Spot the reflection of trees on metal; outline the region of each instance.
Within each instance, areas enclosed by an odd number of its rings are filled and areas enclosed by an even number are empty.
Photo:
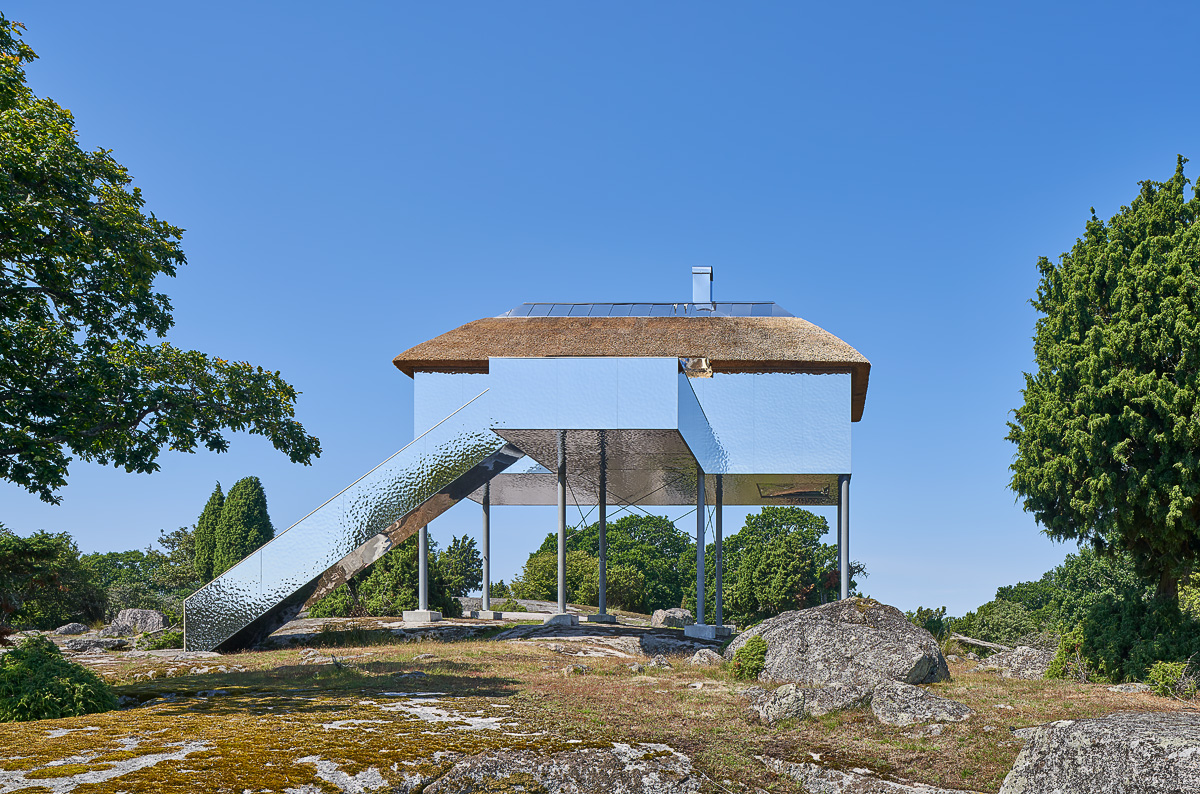
[[[414,378],[416,441],[188,600],[188,648],[235,647],[250,642],[362,569],[461,499],[468,498],[490,507],[558,504],[564,544],[555,543],[559,580],[567,579],[565,528],[568,513],[598,512],[596,587],[606,593],[606,510],[645,513],[650,506],[695,505],[698,576],[704,577],[708,526],[715,526],[716,558],[721,559],[721,505],[838,505],[842,567],[848,573],[850,427],[863,413],[870,363],[834,336],[770,303],[714,303],[703,289],[712,272],[697,268],[691,304],[526,304],[499,317],[476,321],[410,349],[395,359],[396,366]],[[705,625],[703,608],[691,632],[713,637],[719,629]],[[489,559],[489,534],[484,532],[482,559]],[[712,598],[718,615],[723,597],[719,588]],[[840,577],[841,595],[848,593],[849,575]],[[555,586],[561,600],[568,588]]]

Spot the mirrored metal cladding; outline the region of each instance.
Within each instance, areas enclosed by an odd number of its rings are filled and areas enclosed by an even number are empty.
[[[186,600],[185,605],[185,646],[190,650],[232,649],[246,647],[294,617],[309,599],[334,588],[516,461],[523,454],[492,432],[487,396],[484,392]]]

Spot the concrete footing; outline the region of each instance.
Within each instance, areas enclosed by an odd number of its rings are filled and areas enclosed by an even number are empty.
[[[684,627],[684,635],[692,638],[712,640],[723,639],[732,635],[732,626],[722,626],[698,624],[695,624]]]
[[[587,614],[583,619],[587,622],[604,623],[613,624],[617,623],[617,619],[615,615],[608,613]]]
[[[579,626],[579,619],[578,615],[566,613],[559,613],[547,616],[543,621],[544,625],[565,626]]]
[[[504,613],[499,611],[485,610],[474,610],[469,613],[469,617],[473,619],[496,620],[504,620]]]
[[[406,622],[420,622],[425,623],[442,621],[442,615],[439,611],[423,610],[418,610],[414,611],[404,611],[401,618]]]

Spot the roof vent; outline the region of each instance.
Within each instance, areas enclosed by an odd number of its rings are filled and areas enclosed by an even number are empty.
[[[713,269],[709,267],[692,267],[692,285],[693,293],[692,302],[699,308],[703,305],[706,309],[712,310],[712,289]]]

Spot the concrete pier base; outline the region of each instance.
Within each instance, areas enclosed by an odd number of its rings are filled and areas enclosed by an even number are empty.
[[[442,621],[442,615],[439,611],[423,610],[417,610],[413,611],[404,611],[401,618],[406,622],[420,622],[424,623],[437,622]]]
[[[474,610],[469,613],[469,617],[473,619],[496,620],[504,620],[504,613],[499,611],[487,610]]]
[[[700,639],[714,640],[719,639],[723,639],[731,636],[733,627],[729,626],[706,625],[702,624],[695,624],[684,627],[684,636]]]
[[[606,623],[613,624],[617,623],[617,619],[615,615],[608,613],[587,614],[584,618],[585,622],[598,623]]]
[[[543,621],[543,625],[566,626],[579,626],[579,619],[578,615],[566,613],[559,613],[547,616]]]

